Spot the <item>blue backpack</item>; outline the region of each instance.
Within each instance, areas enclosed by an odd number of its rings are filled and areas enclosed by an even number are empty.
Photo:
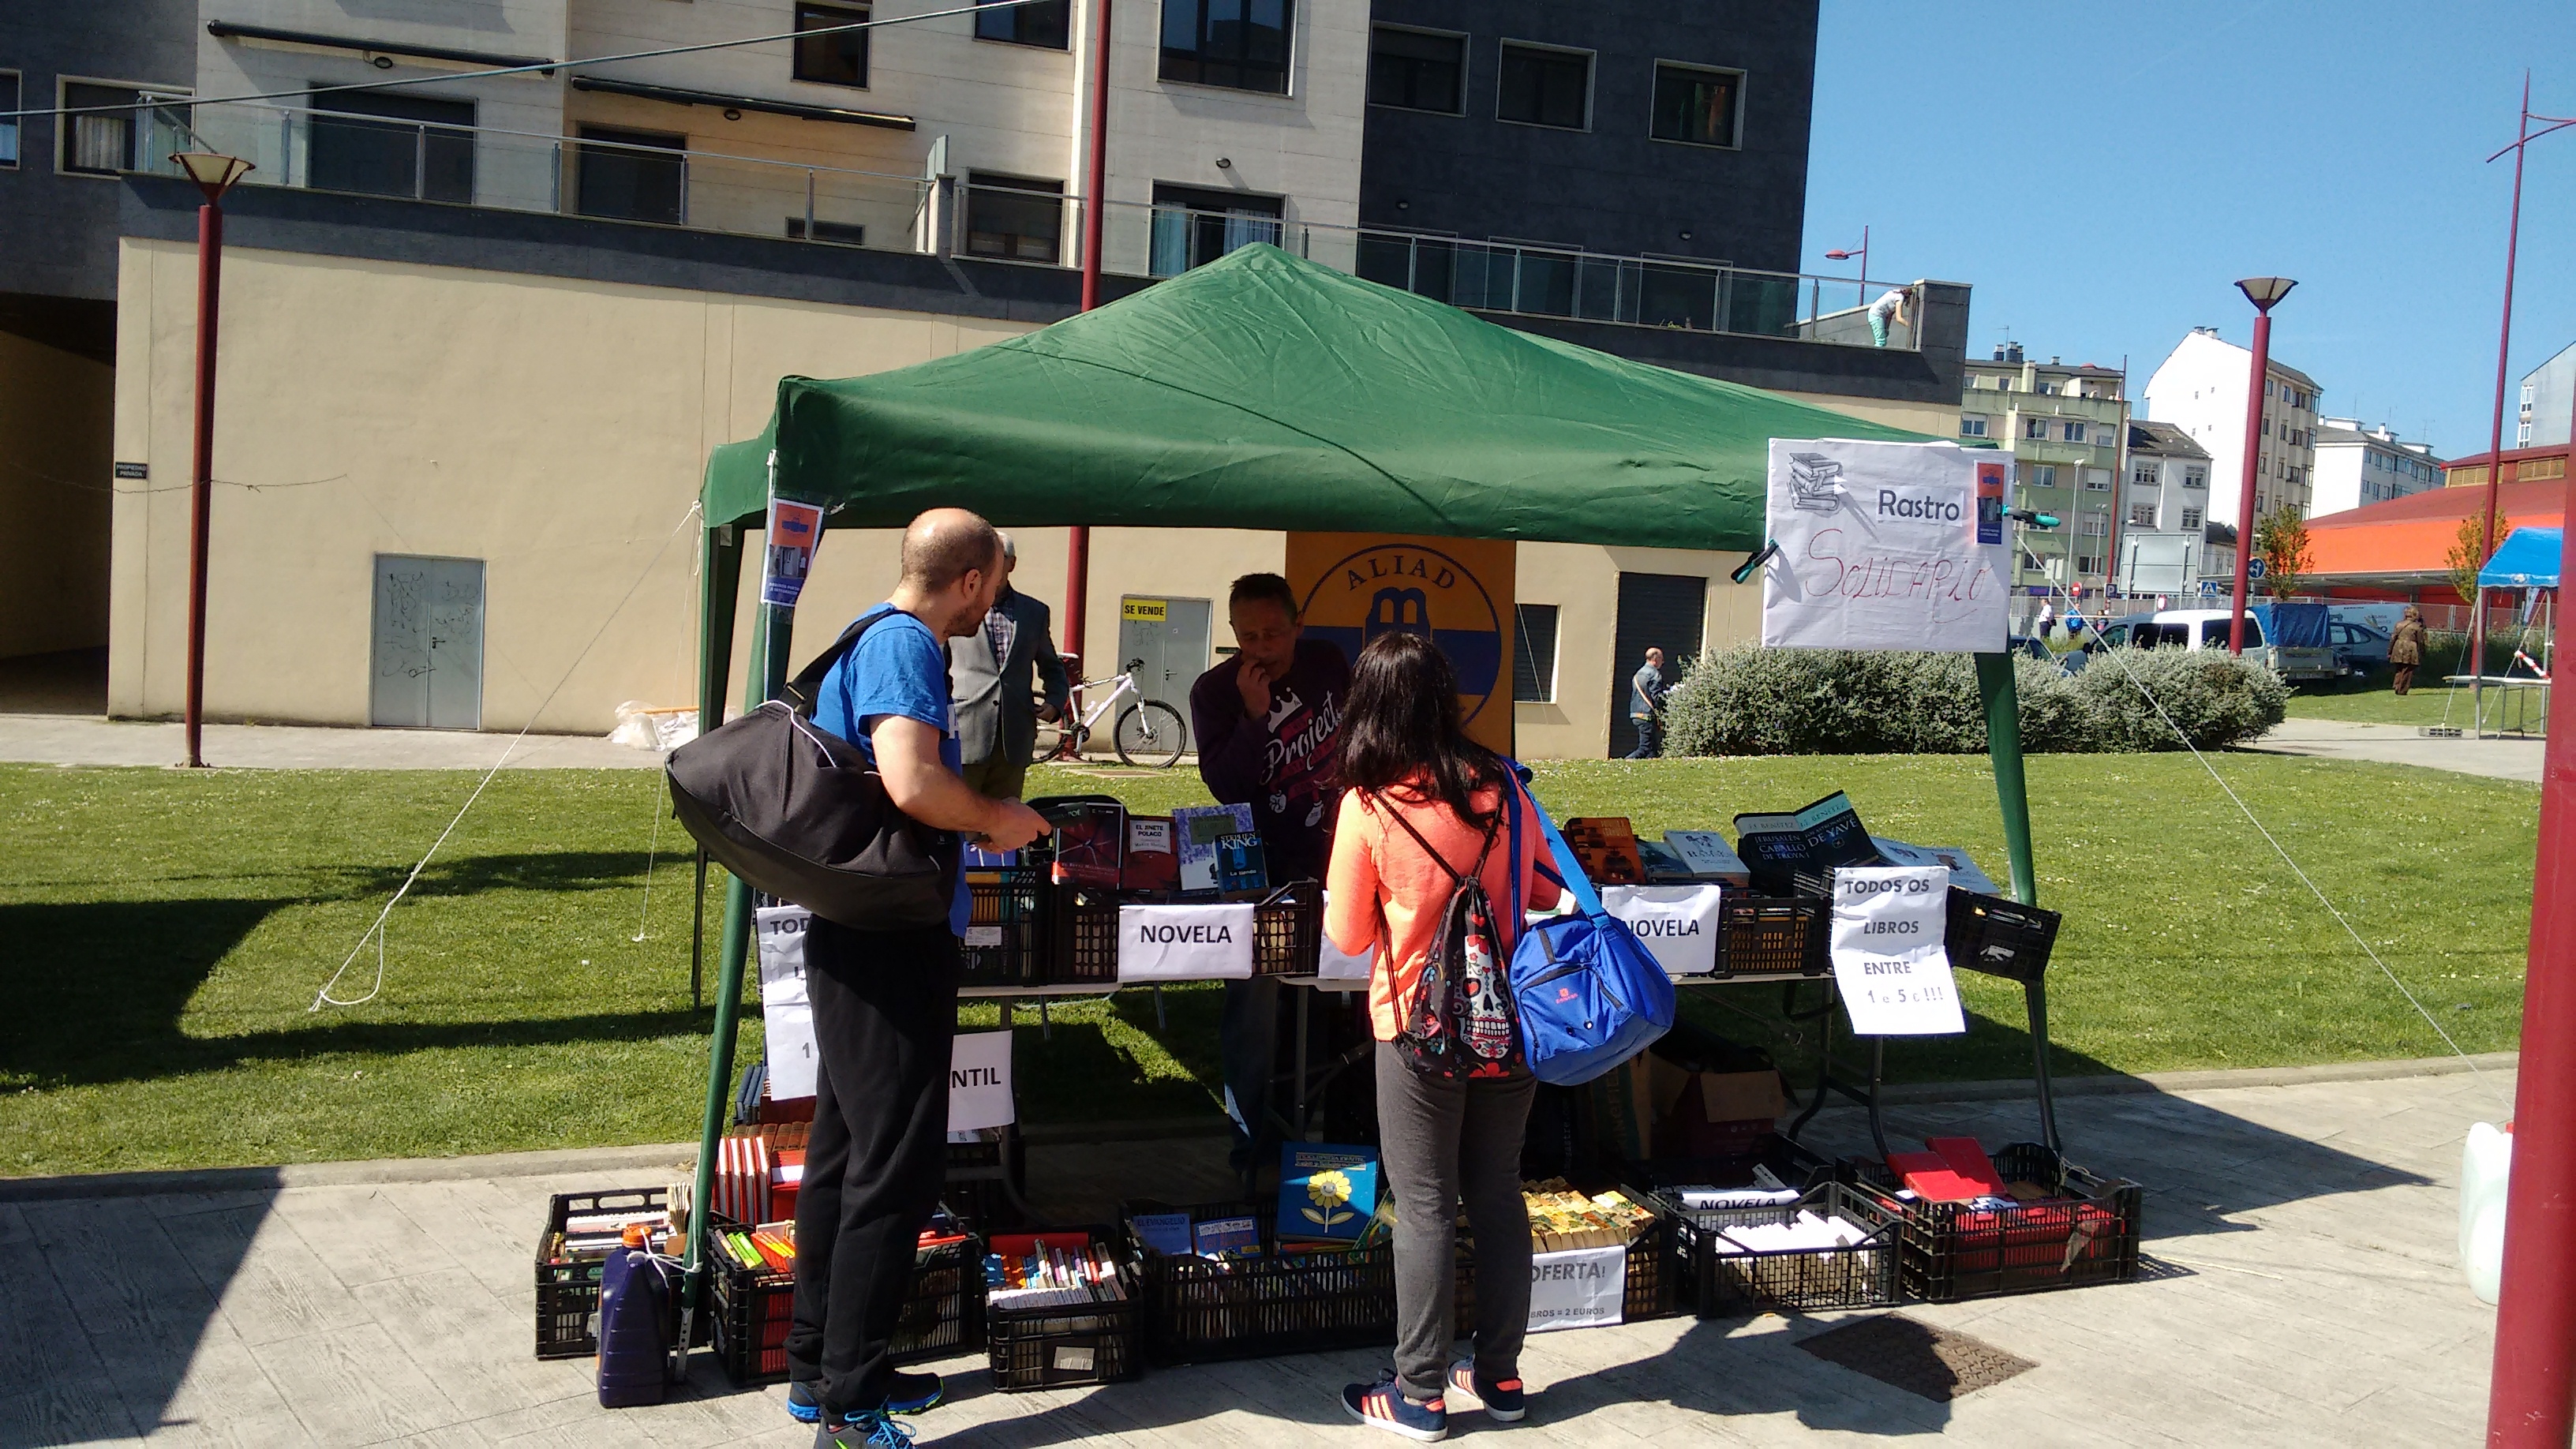
[[[1513,952],[1510,978],[1527,1064],[1539,1081],[1562,1086],[1579,1085],[1599,1077],[1644,1050],[1674,1024],[1678,1002],[1672,980],[1623,921],[1609,914],[1552,819],[1530,799],[1565,889],[1571,892],[1580,914],[1556,917],[1524,930]]]

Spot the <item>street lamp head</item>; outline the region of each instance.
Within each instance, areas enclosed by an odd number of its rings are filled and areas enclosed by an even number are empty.
[[[210,205],[219,202],[224,193],[242,177],[255,168],[249,160],[213,152],[181,152],[169,157],[204,194]]]
[[[1825,252],[1826,259],[1837,260],[1844,260],[1853,258],[1857,254],[1855,250],[1847,249],[1836,249]]]
[[[2280,277],[2256,277],[2237,280],[2235,284],[2258,310],[2267,311],[2285,297],[2296,284],[2294,280]]]

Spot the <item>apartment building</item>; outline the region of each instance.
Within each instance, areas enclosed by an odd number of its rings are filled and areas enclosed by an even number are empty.
[[[2571,430],[2576,428],[2576,344],[2570,344],[2524,376],[2519,387],[2513,447],[2519,449],[2565,446],[2571,442]]]
[[[2229,577],[2233,566],[2232,496],[2224,485],[2214,488],[2210,456],[2191,436],[2172,424],[2133,418],[2127,426],[2127,445],[2121,497],[2121,582],[2130,594],[2171,593],[2175,581],[2184,593],[2199,593],[2206,581]]]
[[[1967,361],[1958,430],[1963,440],[1985,440],[2014,456],[2015,508],[2054,516],[2062,521],[2054,530],[2016,524],[2016,588],[2028,593],[2062,593],[2079,584],[2088,596],[2099,596],[2110,577],[2110,561],[2117,556],[2116,480],[2120,470],[2128,420],[2124,372],[2087,363],[2070,365],[2053,356],[2045,364],[2027,359],[2020,343],[1997,347],[1989,359]]]
[[[2434,456],[2428,444],[2404,441],[2384,424],[2372,428],[2353,418],[2324,418],[2316,429],[2316,480],[2311,499],[2311,516],[2333,513],[2442,487],[2443,462]]]
[[[2251,350],[2223,340],[2215,327],[2198,327],[2189,332],[2148,379],[2143,395],[2148,417],[2176,425],[2210,454],[2213,475],[2225,486],[2237,486],[2243,471]],[[2275,358],[2269,359],[2257,435],[2256,513],[2259,518],[2288,502],[2305,516],[2312,513],[2320,389],[2311,377]]]
[[[114,408],[86,474],[115,491],[102,539],[110,711],[151,717],[175,710],[182,658],[196,194],[159,157],[182,143],[233,151],[258,167],[229,197],[206,706],[212,716],[473,728],[605,729],[617,701],[686,699],[694,596],[676,536],[711,446],[758,432],[780,375],[860,375],[948,354],[1065,318],[1077,306],[1094,9],[1044,4],[849,33],[834,28],[874,12],[848,0],[515,0],[436,10],[307,0],[224,0],[175,19],[184,75],[147,75],[177,131],[134,141],[97,185],[114,218],[81,240],[114,279]],[[1395,245],[1417,262],[1449,236],[1450,286],[1416,264],[1403,283],[1503,323],[1926,431],[1949,429],[1959,396],[1968,288],[1920,281],[1911,333],[1877,349],[1823,280],[1737,264],[1795,262],[1736,212],[1799,205],[1814,8],[1672,17],[1621,4],[1584,19],[1463,15],[1462,94],[1504,113],[1557,91],[1519,68],[1502,97],[1501,43],[1540,40],[1596,56],[1584,131],[1495,117],[1478,123],[1594,147],[1601,166],[1680,167],[1618,232],[1515,223],[1563,184],[1525,179],[1426,230],[1364,225],[1376,125],[1418,119],[1383,103],[1389,30],[1351,0],[1169,1],[1115,10],[1102,271],[1110,300],[1255,241],[1364,274]],[[1674,655],[1753,635],[1759,594],[1726,579],[1741,556],[1639,548],[1521,548],[1515,714],[1525,754],[1619,752],[1621,653],[1647,630]],[[1194,632],[1163,645],[1172,696],[1229,642],[1212,622],[1231,576],[1281,565],[1280,535],[1099,529],[1082,631],[1095,663],[1123,660],[1129,599],[1161,601]],[[804,596],[814,614],[847,614],[874,597],[892,567],[891,538],[835,534]],[[370,683],[418,654],[421,588],[438,593],[450,668],[474,671],[474,687],[404,706]],[[1691,90],[1691,133],[1656,135],[1657,56],[1702,76],[1741,72],[1736,91]],[[1022,529],[1020,586],[1062,597],[1063,530]],[[1714,218],[1707,249],[1687,255],[1641,241],[1682,209]],[[596,58],[749,36],[786,38],[644,61]],[[1437,126],[1406,146],[1484,144]],[[1738,145],[1712,130],[1734,104]]]

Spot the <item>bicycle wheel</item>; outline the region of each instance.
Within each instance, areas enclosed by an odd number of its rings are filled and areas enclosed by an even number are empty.
[[[1171,706],[1158,700],[1146,700],[1129,707],[1117,718],[1113,741],[1120,759],[1129,765],[1166,769],[1177,763],[1185,747],[1186,731],[1180,714]]]

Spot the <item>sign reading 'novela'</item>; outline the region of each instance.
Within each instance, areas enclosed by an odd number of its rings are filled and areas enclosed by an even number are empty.
[[[1764,572],[1764,646],[1987,652],[2005,648],[2010,569],[2002,529],[2003,487],[1995,462],[1947,442],[1906,443],[1772,439],[1766,527],[1779,550]]]
[[[1611,886],[1600,889],[1606,910],[1628,923],[1640,942],[1671,976],[1706,975],[1715,969],[1721,921],[1722,888],[1714,885]]]
[[[1121,983],[1211,979],[1243,979],[1252,975],[1255,907],[1249,903],[1172,905],[1128,905],[1120,908],[1118,970]]]

